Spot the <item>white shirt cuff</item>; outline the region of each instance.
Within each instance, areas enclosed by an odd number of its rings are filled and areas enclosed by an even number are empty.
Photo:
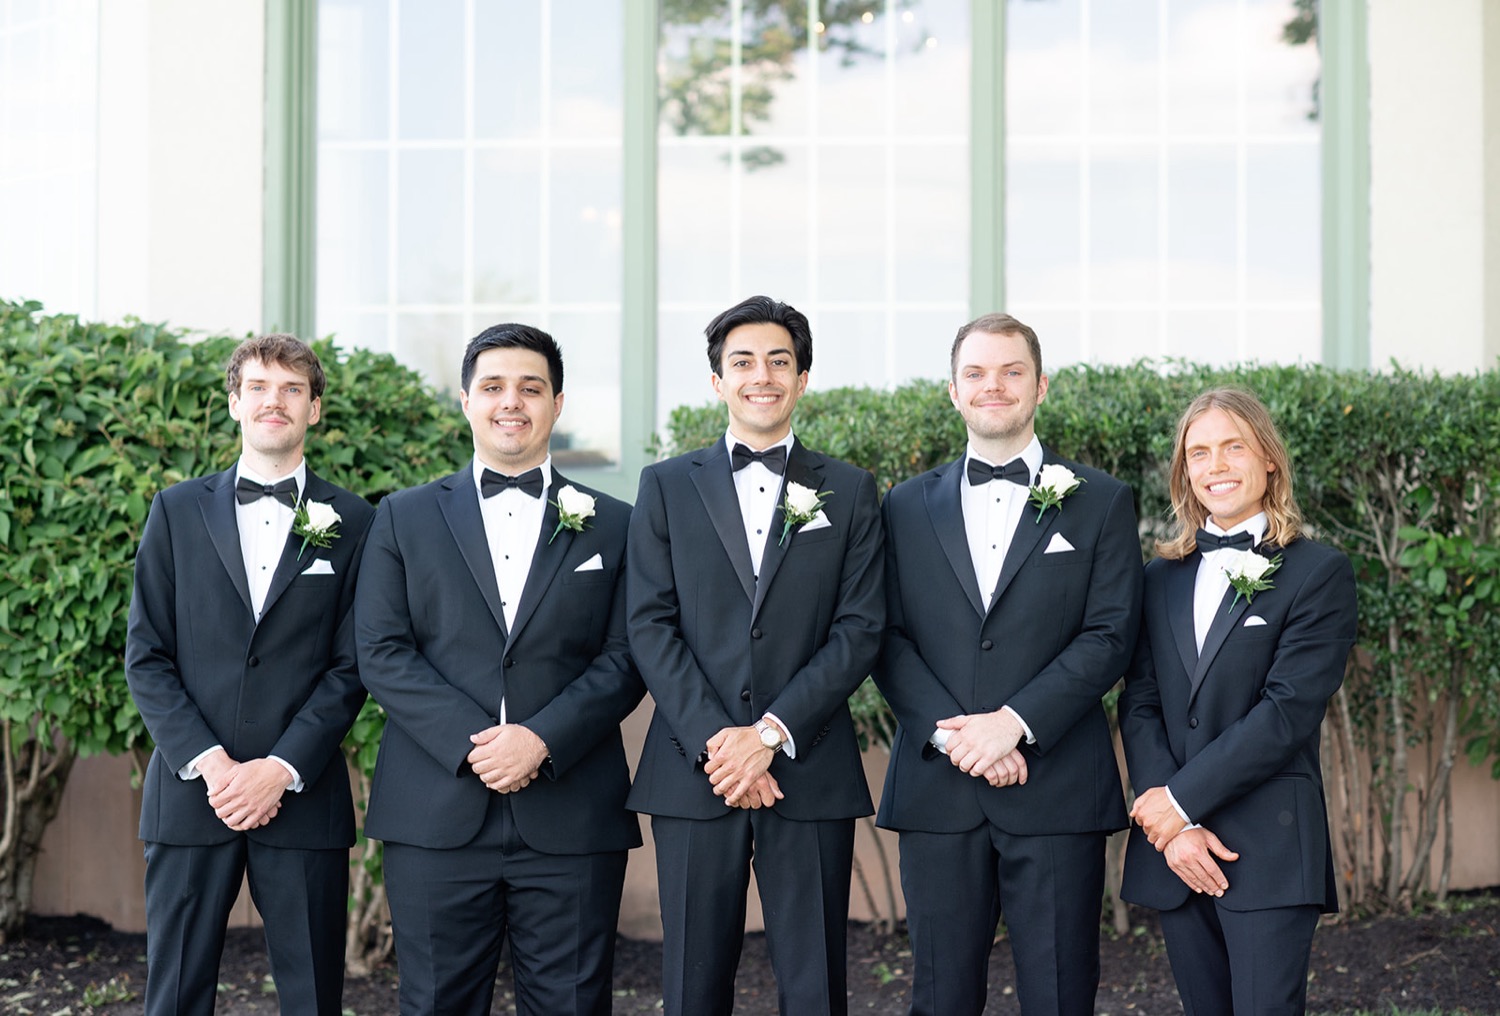
[[[275,755],[269,755],[268,758],[283,766],[287,771],[290,777],[291,781],[287,789],[294,793],[300,793],[305,788],[299,773],[295,767],[285,760]]]
[[[783,744],[778,750],[786,754],[788,758],[796,759],[796,751],[795,742],[787,725],[773,713],[767,712],[763,715],[763,719],[773,722],[780,730],[784,738]]]
[[[1031,729],[1026,723],[1024,719],[1009,705],[1002,706],[1002,711],[1008,712],[1011,716],[1015,718],[1022,728],[1025,736],[1025,743],[1033,745],[1036,743],[1036,739]]]
[[[222,744],[215,744],[197,755],[186,765],[177,771],[178,778],[187,781],[200,778],[202,774],[198,767],[202,760],[214,752],[222,749]]]
[[[1196,825],[1176,800],[1169,787],[1163,787],[1171,804],[1188,827],[1196,827]]]

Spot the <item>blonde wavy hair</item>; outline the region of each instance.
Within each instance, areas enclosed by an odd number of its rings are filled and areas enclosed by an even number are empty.
[[[1264,541],[1283,547],[1303,535],[1302,515],[1294,495],[1291,462],[1285,445],[1264,403],[1253,392],[1237,387],[1220,387],[1203,392],[1190,403],[1178,421],[1170,467],[1169,488],[1177,531],[1171,539],[1156,542],[1158,556],[1171,559],[1182,559],[1196,550],[1196,531],[1207,520],[1208,512],[1193,493],[1189,479],[1186,452],[1187,431],[1196,420],[1213,409],[1223,410],[1245,428],[1248,438],[1275,468],[1268,473],[1263,505],[1268,521]]]

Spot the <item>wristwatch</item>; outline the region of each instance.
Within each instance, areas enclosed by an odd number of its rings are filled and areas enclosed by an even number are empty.
[[[777,725],[763,718],[755,722],[754,727],[758,733],[762,744],[774,752],[780,750],[786,739]]]

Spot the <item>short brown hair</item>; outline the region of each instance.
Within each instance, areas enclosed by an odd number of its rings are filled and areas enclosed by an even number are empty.
[[[967,323],[959,329],[950,351],[950,378],[956,379],[957,361],[963,341],[973,331],[1001,335],[1018,335],[1024,338],[1031,354],[1038,378],[1042,375],[1042,356],[1039,340],[1034,330],[1009,314],[1001,313],[989,313]]]
[[[307,344],[290,334],[272,333],[244,340],[232,353],[226,369],[226,390],[232,394],[238,393],[242,379],[243,368],[246,361],[255,360],[265,364],[276,364],[307,377],[312,399],[319,399],[326,388],[326,377],[318,357]]]
[[[1190,403],[1178,421],[1169,473],[1169,489],[1178,532],[1171,540],[1157,542],[1158,555],[1171,559],[1181,559],[1196,550],[1196,531],[1207,520],[1208,512],[1193,493],[1188,475],[1186,452],[1187,431],[1195,421],[1214,408],[1224,411],[1246,428],[1261,453],[1275,468],[1267,476],[1267,487],[1261,503],[1268,520],[1264,541],[1277,546],[1286,546],[1303,534],[1302,516],[1294,495],[1290,456],[1266,406],[1255,394],[1246,389],[1225,386],[1204,391]]]

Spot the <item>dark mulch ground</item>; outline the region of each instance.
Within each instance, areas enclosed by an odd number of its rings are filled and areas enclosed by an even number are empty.
[[[1342,921],[1323,926],[1315,939],[1309,1003],[1315,1013],[1390,1013],[1500,1014],[1500,897],[1458,897],[1442,912],[1401,919]],[[116,932],[94,918],[33,918],[22,938],[0,946],[0,1012],[77,1016],[90,1013],[140,1014],[145,972],[143,935]],[[1165,953],[1150,915],[1138,911],[1139,925],[1130,937],[1104,940],[1098,1014],[1156,1016],[1180,1012]],[[867,924],[850,927],[850,1013],[905,1014],[911,958],[903,935],[884,937]],[[234,1015],[275,1013],[277,1006],[259,933],[232,931],[222,966],[218,1013]],[[655,1014],[659,1004],[660,944],[621,939],[617,959],[616,1014]],[[737,1015],[776,1014],[775,989],[763,936],[749,936],[739,972]],[[389,969],[345,985],[345,1011],[360,1016],[382,1016],[396,1011],[396,971]],[[1002,940],[993,953],[988,1013],[1018,1013],[1008,945]],[[503,971],[494,1012],[511,1012],[508,971]]]

